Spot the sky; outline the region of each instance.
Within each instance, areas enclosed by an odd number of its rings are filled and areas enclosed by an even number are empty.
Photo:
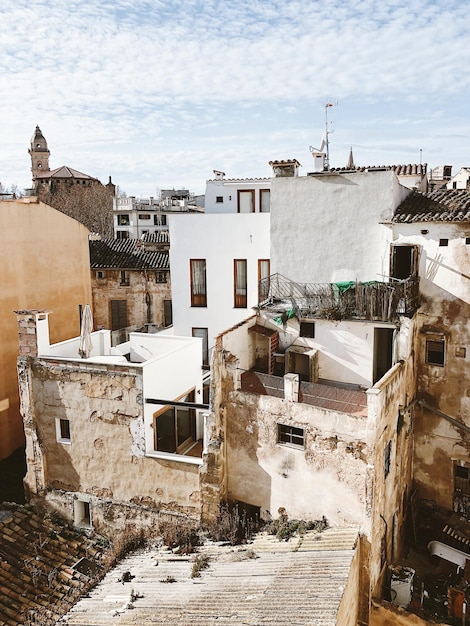
[[[453,173],[470,164],[470,24],[467,1],[458,0],[34,0],[0,0],[0,183],[22,189],[32,186],[28,145],[38,124],[50,147],[50,169],[67,165],[107,183],[110,175],[121,192],[139,197],[157,196],[161,189],[187,189],[201,195],[214,170],[223,170],[228,178],[270,177],[269,161],[296,158],[301,164],[300,175],[313,171],[310,147],[319,147],[328,122],[331,167],[345,167],[351,146],[356,166],[425,163],[430,167],[453,165]]]

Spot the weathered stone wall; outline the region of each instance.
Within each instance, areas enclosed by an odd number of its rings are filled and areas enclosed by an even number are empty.
[[[412,463],[413,415],[416,383],[412,355],[408,360],[397,364],[372,388],[368,392],[369,418],[368,447],[369,453],[368,499],[370,527],[366,532],[371,548],[369,567],[370,583],[372,591],[379,595],[387,563],[395,563],[403,553],[405,523],[412,481]]]
[[[200,513],[199,466],[157,459],[144,456],[143,435],[143,406],[141,373],[138,368],[85,363],[80,365],[45,359],[23,359],[19,363],[20,388],[22,392],[23,411],[27,441],[28,472],[26,478],[26,484],[31,497],[45,498],[69,519],[73,512],[73,498],[77,496],[91,504],[93,525],[123,525],[128,515],[135,520],[141,515],[145,518],[146,513],[137,512],[136,505],[142,505],[150,511],[161,510],[183,512],[198,518]],[[70,443],[58,441],[56,421],[65,418],[70,421]],[[27,390],[29,380],[32,400],[30,404]]]
[[[170,272],[166,272],[167,278],[167,283],[156,282],[156,271],[147,271],[129,270],[129,286],[120,284],[120,270],[103,270],[105,278],[98,279],[96,270],[91,270],[91,281],[93,297],[93,312],[95,329],[100,326],[106,329],[111,329],[111,300],[127,300],[127,306],[128,326],[135,326],[140,327],[147,323],[152,323],[164,327],[164,300],[172,300],[171,289]]]

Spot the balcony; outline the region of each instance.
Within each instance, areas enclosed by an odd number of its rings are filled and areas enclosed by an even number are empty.
[[[260,281],[259,292],[264,298],[259,302],[258,309],[280,314],[283,321],[295,316],[299,319],[316,318],[339,320],[352,319],[387,322],[396,322],[401,315],[412,316],[419,305],[419,281],[415,274],[404,280],[390,278],[388,282],[371,281],[367,282],[345,282],[308,284],[310,283],[297,283],[286,278],[278,273]]]
[[[367,394],[365,390],[351,385],[313,383],[301,381],[299,387],[299,402],[313,406],[351,415],[367,417]],[[241,375],[241,391],[276,397],[284,399],[284,378],[250,370]]]

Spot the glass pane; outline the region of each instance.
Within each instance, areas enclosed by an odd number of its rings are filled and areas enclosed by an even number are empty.
[[[180,446],[188,440],[192,438],[191,420],[190,417],[191,409],[177,409],[177,443],[178,447]]]
[[[251,213],[253,210],[253,193],[250,189],[250,191],[239,191],[239,213]]]
[[[176,452],[176,439],[174,415],[174,409],[168,409],[167,411],[157,417],[156,422],[156,450],[168,452]]]

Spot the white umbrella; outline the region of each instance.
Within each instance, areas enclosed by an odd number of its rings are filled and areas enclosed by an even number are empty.
[[[90,356],[93,346],[91,339],[91,334],[93,331],[93,320],[90,305],[86,304],[83,311],[82,316],[80,338],[79,347],[78,352],[81,358],[87,358]]]

